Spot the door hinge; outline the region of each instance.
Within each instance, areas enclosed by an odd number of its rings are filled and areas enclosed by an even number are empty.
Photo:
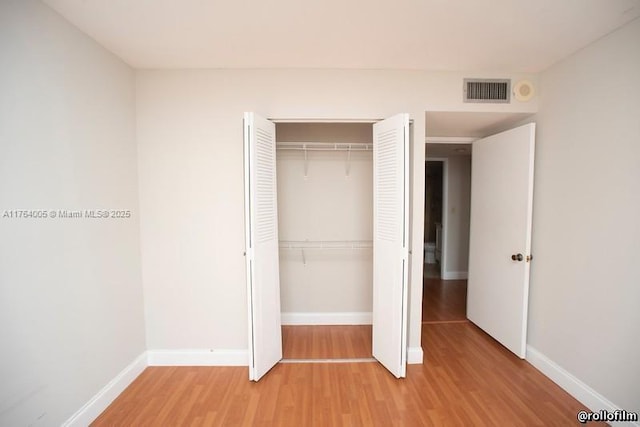
[[[525,262],[529,262],[533,259],[533,255],[527,255],[525,259],[527,261]]]

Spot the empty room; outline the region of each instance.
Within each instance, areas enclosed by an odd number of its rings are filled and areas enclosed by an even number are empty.
[[[241,2],[214,0],[0,0],[0,381],[0,426],[223,425],[357,426],[518,425],[640,425],[640,273],[636,265],[640,250],[640,102],[636,89],[640,68],[640,0],[381,1]]]

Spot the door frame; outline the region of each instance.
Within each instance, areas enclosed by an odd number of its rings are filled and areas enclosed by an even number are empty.
[[[433,160],[437,159],[428,157],[427,144],[472,144],[477,140],[485,138],[529,124],[535,122],[523,117],[522,120],[512,123],[508,126],[502,126],[490,131],[488,136],[480,137],[425,137],[425,168],[427,160]],[[534,238],[533,230],[530,223],[530,239],[533,240]],[[527,286],[527,293],[530,294],[530,282]],[[471,111],[461,111],[458,113],[474,113]],[[444,246],[444,238],[445,232],[443,229],[443,248]],[[473,187],[473,177],[470,185]],[[445,215],[443,215],[443,223],[445,220]],[[533,114],[533,113],[529,114],[529,119]],[[535,165],[533,169],[535,176]],[[443,207],[444,205],[444,194],[443,196]],[[525,337],[525,347],[527,345]],[[519,113],[513,112],[514,115]],[[527,310],[528,306],[524,308]],[[526,315],[525,317],[525,324],[526,322]],[[525,336],[526,334],[526,327],[525,329]],[[479,111],[478,114],[482,114]],[[467,294],[469,292],[467,288]],[[521,358],[526,359],[526,357]]]
[[[414,151],[413,147],[414,137],[414,121],[411,117],[411,113],[399,113],[406,115],[408,123],[407,130],[408,146],[406,146],[406,157],[404,161],[405,173],[405,185],[407,197],[403,222],[407,225],[405,239],[406,245],[404,259],[406,263],[403,281],[405,283],[403,295],[404,305],[402,342],[405,347],[403,360],[404,366],[402,377],[406,376],[406,366],[410,360],[416,360],[415,356],[411,359],[409,343],[409,331],[412,327],[410,320],[411,308],[410,304],[411,284],[411,271],[412,235],[414,224],[411,219],[412,215],[411,207],[413,202],[412,182],[415,174],[412,170],[412,163],[414,159]],[[284,118],[264,117],[275,125],[279,123],[352,123],[375,124],[396,116],[377,119],[364,118],[360,119],[333,119],[323,118],[317,119],[299,118]],[[249,340],[252,336],[251,308],[249,305]],[[247,266],[246,273],[247,288],[248,290],[251,272]],[[247,205],[246,188],[245,184],[245,210],[248,210]],[[244,159],[244,167],[249,168],[248,160]],[[420,347],[420,361],[415,363],[422,363],[422,351]],[[244,112],[245,116],[254,112]],[[247,248],[245,244],[245,256],[247,256]],[[245,211],[245,222],[248,214]],[[421,323],[417,327],[421,330]]]
[[[441,272],[441,280],[456,280],[454,279],[445,279],[445,274],[448,266],[447,262],[446,249],[448,246],[448,227],[449,221],[448,208],[449,166],[448,162],[449,158],[443,157],[429,157],[428,148],[428,144],[458,144],[466,146],[470,146],[475,141],[480,138],[472,137],[425,137],[425,169],[426,167],[426,161],[444,161],[443,170],[443,210],[442,219],[443,223],[442,240],[442,253]],[[426,190],[426,181],[425,183],[425,192]]]

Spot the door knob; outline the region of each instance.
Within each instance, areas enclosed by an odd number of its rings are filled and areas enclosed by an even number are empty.
[[[523,261],[524,258],[522,254],[518,253],[511,256],[511,259],[514,261]]]

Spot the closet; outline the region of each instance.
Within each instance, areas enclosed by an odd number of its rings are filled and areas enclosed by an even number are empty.
[[[372,306],[373,175],[372,166],[372,128],[370,124],[278,123],[276,127],[277,142],[276,147],[281,304],[284,324],[339,324],[351,321],[358,323],[369,323]]]
[[[402,114],[374,123],[271,122],[253,113],[244,113],[245,165],[245,208],[249,346],[249,378],[257,381],[283,358],[283,335],[287,351],[295,353],[312,341],[308,335],[318,326],[302,327],[289,325],[328,325],[373,324],[370,337],[357,332],[350,338],[360,343],[346,343],[359,348],[352,356],[368,357],[372,355],[397,377],[404,377],[406,370],[406,339],[408,280],[408,200],[409,124],[408,115]],[[372,341],[367,354],[362,354],[362,339]],[[297,347],[291,340],[304,341]]]

